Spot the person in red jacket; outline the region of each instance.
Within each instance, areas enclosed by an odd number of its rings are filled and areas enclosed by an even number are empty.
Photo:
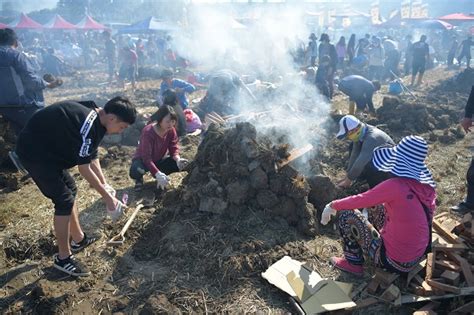
[[[324,226],[329,222],[332,216],[338,214],[338,226],[343,242],[344,257],[332,257],[331,261],[336,268],[357,275],[363,275],[363,265],[367,256],[375,265],[396,273],[407,273],[422,260],[431,247],[431,224],[436,206],[435,202],[436,198],[435,185],[431,173],[424,162],[428,151],[428,146],[425,140],[418,136],[407,136],[401,140],[399,144],[393,147],[379,147],[374,150],[372,162],[377,170],[390,173],[392,178],[386,180],[364,193],[333,201],[326,206],[321,217],[321,222]],[[373,207],[378,206],[367,218],[357,209]]]
[[[140,137],[140,141],[133,158],[129,173],[130,177],[135,180],[135,187],[140,188],[143,184],[143,177],[146,172],[150,172],[156,179],[158,188],[164,189],[170,182],[168,175],[172,173],[178,172],[185,167],[188,162],[186,159],[182,159],[179,154],[178,139],[177,133],[175,127],[178,118],[172,107],[167,105],[163,105],[159,109],[153,116],[155,121],[147,125],[143,129]]]

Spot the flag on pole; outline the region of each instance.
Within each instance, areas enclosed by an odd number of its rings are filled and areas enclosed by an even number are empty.
[[[402,19],[406,19],[410,18],[410,0],[403,0],[401,4],[401,17]]]
[[[373,25],[377,25],[381,23],[380,18],[380,1],[378,0],[373,2],[372,1],[370,13],[371,17],[371,21]]]
[[[428,18],[429,16],[429,7],[428,3],[424,3],[423,5],[422,3],[421,10],[421,17],[424,18]]]
[[[412,8],[411,13],[412,11],[411,18],[421,18],[422,16],[421,7],[422,9],[422,0],[413,0],[412,3]]]

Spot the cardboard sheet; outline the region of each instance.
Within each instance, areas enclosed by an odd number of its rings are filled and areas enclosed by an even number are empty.
[[[349,296],[352,289],[352,284],[339,282],[329,279],[324,279],[316,272],[312,270],[303,263],[293,259],[289,256],[285,256],[269,267],[262,275],[266,280],[291,296],[298,302],[307,314],[314,314],[346,308],[352,307],[356,305]]]

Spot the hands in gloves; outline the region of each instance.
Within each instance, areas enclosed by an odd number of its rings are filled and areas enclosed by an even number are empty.
[[[163,173],[159,171],[158,171],[155,176],[157,183],[157,188],[160,188],[164,190],[167,185],[169,184],[170,180],[168,176]]]
[[[110,195],[114,197],[116,196],[116,192],[114,188],[108,184],[106,184],[105,183],[104,188]]]
[[[121,202],[114,197],[113,197],[111,198],[110,198],[106,201],[107,213],[115,223],[122,215],[126,206]]]
[[[331,207],[331,203],[330,203],[326,205],[322,213],[321,220],[321,224],[326,225],[328,224],[331,219],[331,217],[336,215],[336,210]]]

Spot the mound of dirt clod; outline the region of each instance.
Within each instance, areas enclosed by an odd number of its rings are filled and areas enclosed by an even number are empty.
[[[445,83],[445,87],[450,90],[461,91],[469,91],[474,84],[474,69],[472,68],[466,68],[466,69],[462,71],[457,75],[449,80],[448,79]]]
[[[439,104],[433,105],[433,104],[417,102],[402,102],[398,97],[388,96],[383,98],[383,105],[377,111],[378,123],[385,125],[393,133],[402,136],[413,134],[422,134],[427,132],[431,132],[435,130],[443,130],[448,129],[448,134],[451,126],[456,125],[459,120],[459,109],[450,106]],[[457,132],[453,131],[454,136],[457,136]]]
[[[188,170],[190,174],[183,180],[184,186],[181,198],[183,206],[205,212],[238,216],[241,208],[250,208],[257,211],[265,211],[269,217],[279,216],[285,219],[289,225],[296,226],[300,232],[309,235],[315,235],[317,231],[317,224],[315,218],[315,210],[312,204],[308,203],[309,185],[305,178],[289,165],[279,168],[277,164],[288,156],[287,146],[274,146],[268,138],[257,135],[255,127],[249,123],[238,123],[235,127],[226,129],[214,124],[208,129],[206,136],[199,148],[195,159]]]
[[[2,245],[7,258],[12,260],[19,261],[24,261],[28,259],[39,259],[45,256],[49,256],[55,253],[56,249],[56,246],[54,242],[54,237],[51,232],[51,234],[41,236],[37,239],[28,235],[22,235],[15,233],[8,236]]]

